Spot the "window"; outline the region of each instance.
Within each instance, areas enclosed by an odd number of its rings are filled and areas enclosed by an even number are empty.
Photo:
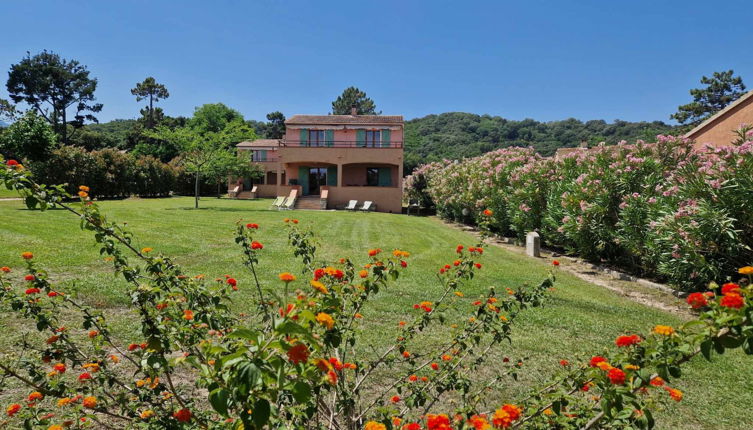
[[[308,141],[308,145],[313,147],[322,146],[326,146],[325,137],[325,130],[309,130]]]
[[[379,168],[367,168],[366,171],[367,186],[378,186],[379,182]]]
[[[377,147],[381,146],[381,132],[378,130],[367,130],[365,133],[365,147]]]

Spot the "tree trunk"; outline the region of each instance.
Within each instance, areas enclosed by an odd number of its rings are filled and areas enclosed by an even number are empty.
[[[218,182],[217,187],[217,197],[218,199],[221,198],[221,187],[222,183],[220,182]]]
[[[150,98],[149,113],[149,122],[148,127],[149,129],[153,128],[154,124],[153,107],[153,99],[151,93],[149,97]]]
[[[62,137],[62,141],[63,145],[67,145],[68,141],[67,132],[67,121],[66,112],[64,108],[62,111],[62,131],[61,129]]]
[[[198,209],[199,199],[199,182],[200,174],[197,170],[196,174],[195,183],[195,209]]]

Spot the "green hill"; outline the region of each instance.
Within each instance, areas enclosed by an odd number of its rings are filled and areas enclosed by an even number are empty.
[[[456,112],[434,114],[407,121],[405,125],[405,167],[407,173],[420,164],[445,158],[452,159],[474,156],[497,149],[512,146],[533,146],[543,155],[552,155],[557,148],[578,146],[582,140],[592,144],[603,141],[613,145],[621,140],[633,141],[637,139],[653,140],[657,134],[666,134],[677,132],[678,128],[660,121],[646,122],[631,122],[619,120],[609,123],[603,120],[592,120],[584,122],[573,118],[560,121],[542,122],[531,119],[516,121],[495,116]]]

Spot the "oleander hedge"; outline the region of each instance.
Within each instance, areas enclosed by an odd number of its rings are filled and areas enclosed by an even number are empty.
[[[739,138],[734,147],[694,149],[694,142],[670,136],[658,136],[656,144],[639,141],[633,145],[600,146],[576,152],[558,159],[541,157],[531,148],[506,148],[465,160],[437,162],[421,166],[406,182],[408,198],[432,203],[443,218],[475,224],[481,208],[490,208],[493,212],[493,228],[498,233],[523,239],[528,231],[538,231],[546,245],[561,248],[592,261],[609,263],[641,275],[653,276],[688,291],[704,288],[711,280],[725,279],[746,261],[753,259],[753,212],[750,205],[753,192],[753,133],[748,129],[738,130]]]

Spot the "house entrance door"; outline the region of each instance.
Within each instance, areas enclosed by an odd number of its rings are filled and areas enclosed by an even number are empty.
[[[327,168],[309,168],[309,195],[320,195],[320,187],[327,184]]]

